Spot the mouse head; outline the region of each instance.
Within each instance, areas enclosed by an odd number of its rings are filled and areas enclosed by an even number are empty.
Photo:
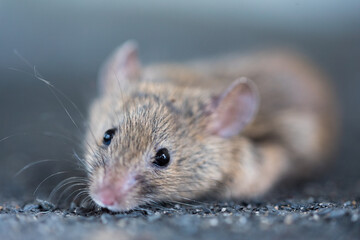
[[[188,200],[203,196],[220,188],[234,152],[229,146],[229,138],[235,137],[251,120],[257,111],[258,99],[256,89],[252,82],[244,78],[235,81],[225,90],[217,96],[212,96],[201,89],[175,87],[167,84],[149,83],[141,76],[140,66],[136,52],[136,45],[132,43],[126,43],[107,61],[100,75],[100,84],[101,94],[91,107],[89,128],[85,140],[85,158],[89,174],[89,193],[93,200],[99,205],[114,211],[120,211],[132,209],[142,204],[173,200]]]

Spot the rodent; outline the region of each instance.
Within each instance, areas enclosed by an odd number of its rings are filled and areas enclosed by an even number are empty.
[[[138,58],[136,42],[128,41],[118,48],[105,63],[99,74],[99,95],[90,107],[89,124],[84,143],[84,157],[88,174],[90,196],[95,203],[112,211],[123,211],[135,208],[140,205],[172,200],[183,201],[202,198],[233,199],[252,198],[264,194],[280,180],[290,177],[305,177],[328,165],[332,150],[335,146],[337,133],[337,121],[336,100],[332,88],[323,75],[304,58],[294,53],[271,51],[242,56],[235,55],[217,59],[189,62],[181,64],[158,64],[142,67]]]

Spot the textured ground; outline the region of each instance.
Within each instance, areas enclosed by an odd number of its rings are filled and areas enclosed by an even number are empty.
[[[350,189],[343,188],[332,182],[326,183],[310,183],[292,190],[281,190],[259,201],[216,203],[209,203],[189,202],[185,204],[169,204],[156,207],[144,207],[144,210],[116,214],[100,209],[87,209],[79,207],[74,204],[68,209],[59,209],[47,202],[39,200],[18,207],[15,202],[4,203],[0,207],[0,239],[50,239],[79,239],[185,239],[310,239],[360,239],[360,182],[353,183]]]

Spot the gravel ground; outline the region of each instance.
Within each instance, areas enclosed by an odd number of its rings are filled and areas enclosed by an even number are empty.
[[[360,190],[360,182],[354,183],[351,189],[345,189],[333,182],[319,182],[317,183],[309,183],[295,189],[281,190],[272,194],[259,201],[225,202],[202,203],[198,202],[190,202],[182,204],[166,204],[156,207],[146,206],[141,210],[119,213],[112,213],[103,209],[85,208],[79,207],[72,203],[71,207],[60,209],[45,201],[39,200],[20,206],[15,202],[8,202],[0,205],[0,239],[50,239],[79,239],[185,239],[292,239],[360,239],[360,193],[353,190]]]

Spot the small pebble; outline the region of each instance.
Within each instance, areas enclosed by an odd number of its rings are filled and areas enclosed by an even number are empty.
[[[233,222],[232,218],[228,217],[229,218],[225,218],[225,223],[230,224],[234,223]]]
[[[291,225],[293,222],[293,217],[291,215],[287,215],[284,220],[284,223],[288,225]]]
[[[203,208],[203,212],[206,214],[210,214],[211,212],[211,210],[207,208]]]
[[[239,218],[239,223],[243,225],[247,223],[247,218],[242,216],[242,217]]]
[[[140,212],[138,211],[137,211],[131,211],[133,212],[126,213],[126,217],[140,217],[144,215]],[[162,214],[166,214],[168,212],[165,211],[163,212],[162,213]]]
[[[331,204],[327,203],[322,203],[324,202],[320,203],[319,202],[319,206],[323,207],[327,207]]]
[[[313,217],[314,220],[317,221],[320,219],[319,215],[315,214]]]
[[[23,207],[23,211],[27,212],[28,211],[33,211],[38,210],[40,206],[36,204],[27,204]]]
[[[36,199],[36,202],[41,206],[42,210],[49,211],[50,211],[55,209],[55,205],[47,201],[39,199]]]
[[[105,213],[103,213],[100,218],[102,223],[105,224],[106,224],[110,221],[111,221],[113,217],[109,214]]]
[[[354,222],[358,221],[359,219],[359,215],[357,214],[353,214],[351,218],[351,221]]]
[[[218,219],[217,218],[213,218],[209,220],[209,222],[210,226],[214,227],[218,225]]]
[[[261,220],[261,223],[262,227],[263,225],[263,228],[267,229],[272,223],[272,221],[268,218],[261,218],[260,222]]]
[[[156,213],[152,215],[147,218],[150,222],[153,222],[161,218],[161,214],[158,212],[156,212]]]
[[[337,210],[333,210],[328,216],[330,218],[338,218],[344,216],[346,213],[346,211],[342,209],[335,209]]]
[[[320,209],[317,213],[320,215],[324,215],[328,214],[333,210],[330,208],[323,208],[325,209]]]
[[[74,209],[74,213],[79,215],[81,216],[85,216],[89,213],[88,209],[86,209],[81,207],[77,207]]]
[[[314,203],[314,198],[313,197],[309,197],[307,201],[309,203]]]
[[[243,206],[237,205],[236,204],[235,209],[236,211],[240,211],[243,210]]]

